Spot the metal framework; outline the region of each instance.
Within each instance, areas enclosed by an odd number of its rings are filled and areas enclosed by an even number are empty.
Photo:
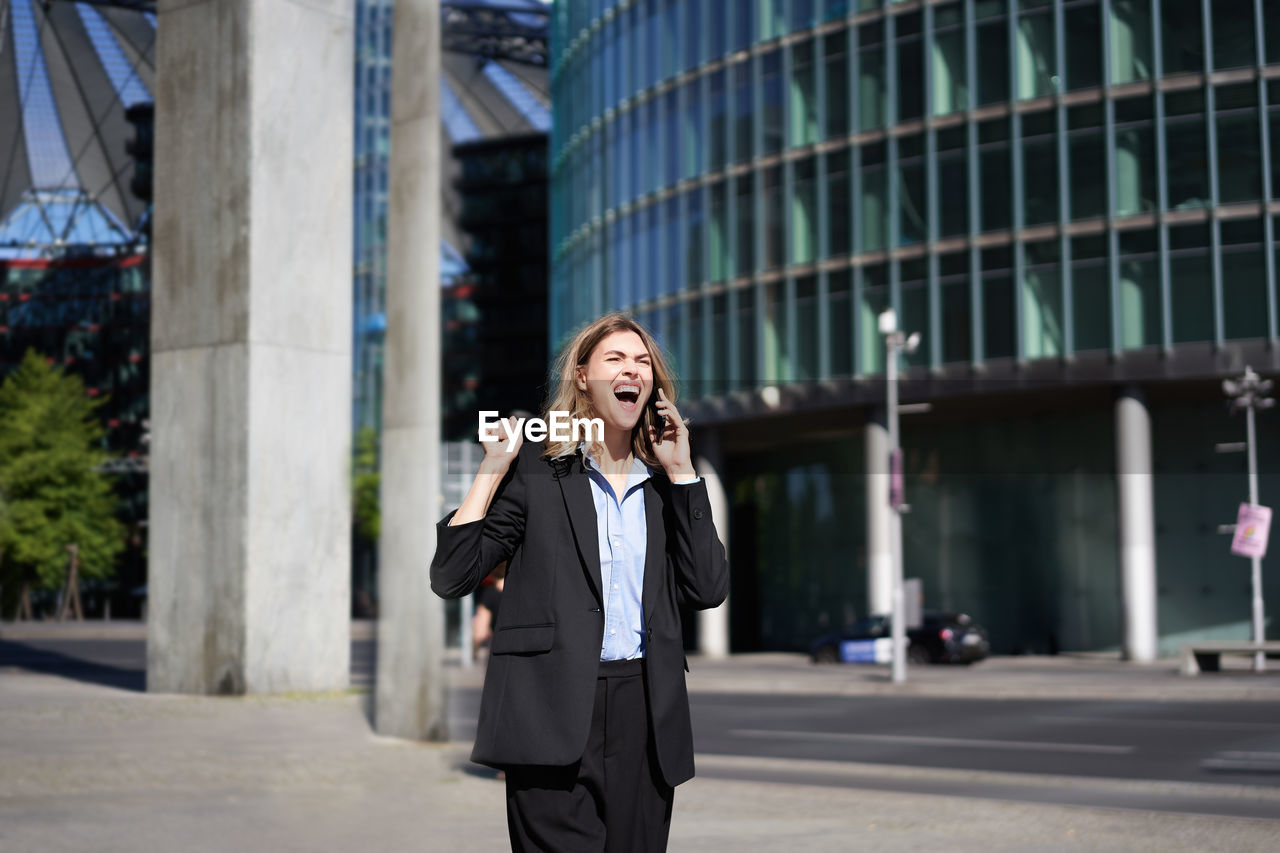
[[[446,51],[523,64],[541,68],[548,68],[548,12],[517,5],[503,5],[472,2],[446,2],[441,4],[443,17],[442,49]]]

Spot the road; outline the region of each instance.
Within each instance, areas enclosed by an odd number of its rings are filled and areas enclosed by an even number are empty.
[[[701,777],[964,796],[1004,800],[1280,820],[1280,706],[1273,702],[1078,701],[900,696],[694,693],[691,700]],[[0,670],[18,667],[130,689],[143,689],[146,648],[141,640],[0,640]],[[454,689],[450,700],[452,737],[465,741],[473,737],[480,690],[472,687]],[[352,647],[352,681],[355,686],[371,686],[376,652],[372,640],[355,640]]]

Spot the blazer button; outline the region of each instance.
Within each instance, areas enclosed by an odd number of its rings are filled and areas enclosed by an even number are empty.
[[[703,516],[703,512],[701,509],[695,508],[692,513],[694,520],[700,520]]]

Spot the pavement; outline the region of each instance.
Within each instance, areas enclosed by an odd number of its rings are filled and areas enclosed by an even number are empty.
[[[491,771],[468,764],[466,743],[425,744],[380,737],[371,730],[371,695],[362,689],[316,694],[229,698],[150,694],[28,669],[0,667],[0,851],[309,851],[506,850],[503,786]],[[894,791],[895,782],[921,774],[948,781],[952,792],[969,780],[1032,786],[1064,781],[1026,775],[699,755],[700,776],[677,790],[671,851],[845,851],[854,849],[980,851],[1271,851],[1280,835],[1280,788],[1214,785],[1215,793],[1275,803],[1276,820],[1219,817]],[[695,692],[1068,698],[1252,701],[1280,701],[1280,671],[1257,675],[1240,669],[1183,679],[1172,660],[1139,667],[1106,655],[996,658],[968,668],[913,667],[907,685],[892,685],[883,668],[815,667],[797,654],[738,655],[724,661],[691,659],[690,689]],[[136,639],[144,634],[136,622],[72,626],[0,625],[0,639],[18,641],[72,636],[83,639]],[[1161,782],[1072,779],[1069,784],[1116,791],[1117,797],[1147,785],[1190,792],[1207,786]],[[825,786],[722,778],[767,768],[775,778],[812,778],[814,766],[834,780]],[[446,672],[457,687],[479,684],[483,667],[460,668],[455,659]],[[886,791],[839,785],[840,775],[884,777]],[[367,622],[353,627],[355,637],[373,638]]]

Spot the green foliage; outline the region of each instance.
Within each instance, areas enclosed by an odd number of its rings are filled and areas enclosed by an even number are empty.
[[[0,547],[4,551],[0,578],[7,590],[28,581],[35,588],[59,589],[65,578],[69,544],[79,545],[80,577],[108,578],[114,571],[114,558],[124,545],[124,529],[115,516],[117,500],[107,476],[97,470],[109,457],[101,448],[104,430],[95,413],[101,402],[90,400],[79,377],[68,375],[46,363],[43,357],[29,349],[20,367],[0,385]]]
[[[376,544],[380,535],[380,485],[378,435],[376,431],[368,426],[360,429],[356,437],[353,458],[352,485],[353,492],[352,499],[353,521],[357,538],[371,544]]]

